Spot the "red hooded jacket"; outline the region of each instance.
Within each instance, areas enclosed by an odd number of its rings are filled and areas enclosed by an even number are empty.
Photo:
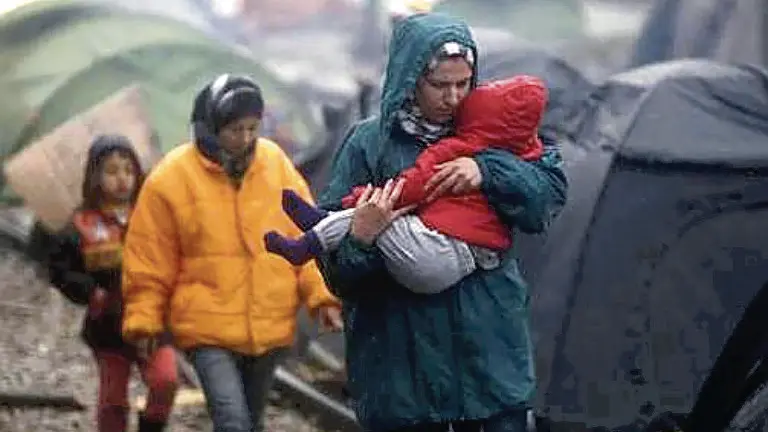
[[[425,149],[418,157],[414,166],[403,171],[397,178],[406,180],[397,208],[423,202],[429,193],[424,186],[436,170],[437,165],[462,157],[470,157],[489,148],[506,149],[524,160],[535,160],[541,157],[544,148],[537,134],[539,124],[543,116],[547,99],[547,90],[542,80],[531,76],[522,75],[503,80],[490,82],[477,87],[464,99],[456,117],[457,136],[442,139]],[[511,232],[501,221],[481,192],[457,196],[447,195],[418,207],[417,214],[425,225],[430,228],[473,245],[498,250],[505,250],[511,246]],[[365,186],[357,186],[343,201],[344,208],[353,208]]]

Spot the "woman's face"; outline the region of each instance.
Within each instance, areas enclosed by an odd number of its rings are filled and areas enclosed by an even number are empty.
[[[113,152],[104,159],[102,167],[100,183],[103,200],[107,203],[112,204],[119,204],[129,202],[134,194],[137,183],[137,178],[138,174],[131,158],[119,152]]]
[[[459,104],[470,90],[473,71],[469,64],[461,57],[446,59],[440,62],[436,68],[418,80],[416,92],[416,100],[425,117],[431,122],[438,123],[446,123],[452,119]]]
[[[260,117],[252,116],[248,116],[229,123],[220,130],[218,136],[220,146],[226,151],[232,154],[238,154],[242,152],[258,138],[259,129],[261,121]]]

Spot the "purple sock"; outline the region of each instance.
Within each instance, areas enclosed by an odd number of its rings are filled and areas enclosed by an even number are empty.
[[[267,251],[280,255],[292,264],[297,266],[304,264],[314,258],[322,252],[322,246],[317,235],[314,231],[309,231],[296,240],[285,237],[275,231],[271,231],[264,236]]]
[[[282,200],[282,205],[285,212],[302,231],[308,231],[327,215],[325,211],[308,203],[292,190],[288,189],[283,191]]]

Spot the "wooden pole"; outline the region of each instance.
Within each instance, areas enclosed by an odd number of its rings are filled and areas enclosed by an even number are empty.
[[[53,408],[65,410],[82,411],[86,409],[85,405],[78,401],[74,394],[68,393],[55,393],[33,392],[17,390],[0,390],[0,406],[16,408]]]

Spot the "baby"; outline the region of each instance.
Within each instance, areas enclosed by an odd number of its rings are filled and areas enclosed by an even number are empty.
[[[479,268],[490,269],[499,266],[501,254],[512,245],[511,230],[504,225],[480,191],[462,195],[446,195],[428,203],[424,202],[429,192],[424,187],[438,165],[462,157],[470,157],[489,148],[506,149],[526,161],[541,158],[543,147],[537,133],[545,108],[547,97],[546,87],[539,78],[522,75],[477,86],[462,102],[456,116],[456,136],[441,139],[424,150],[417,158],[414,166],[401,172],[395,181],[405,180],[396,208],[417,204],[415,212],[396,219],[376,240],[376,245],[383,255],[390,274],[405,287],[416,293],[433,294],[445,290]],[[335,250],[349,231],[356,201],[366,186],[357,186],[341,201],[346,211],[326,212],[304,201],[294,191],[284,190],[282,204],[285,211],[305,234],[295,241],[273,231],[265,235],[266,249],[282,256],[295,265],[300,265],[324,252]]]

